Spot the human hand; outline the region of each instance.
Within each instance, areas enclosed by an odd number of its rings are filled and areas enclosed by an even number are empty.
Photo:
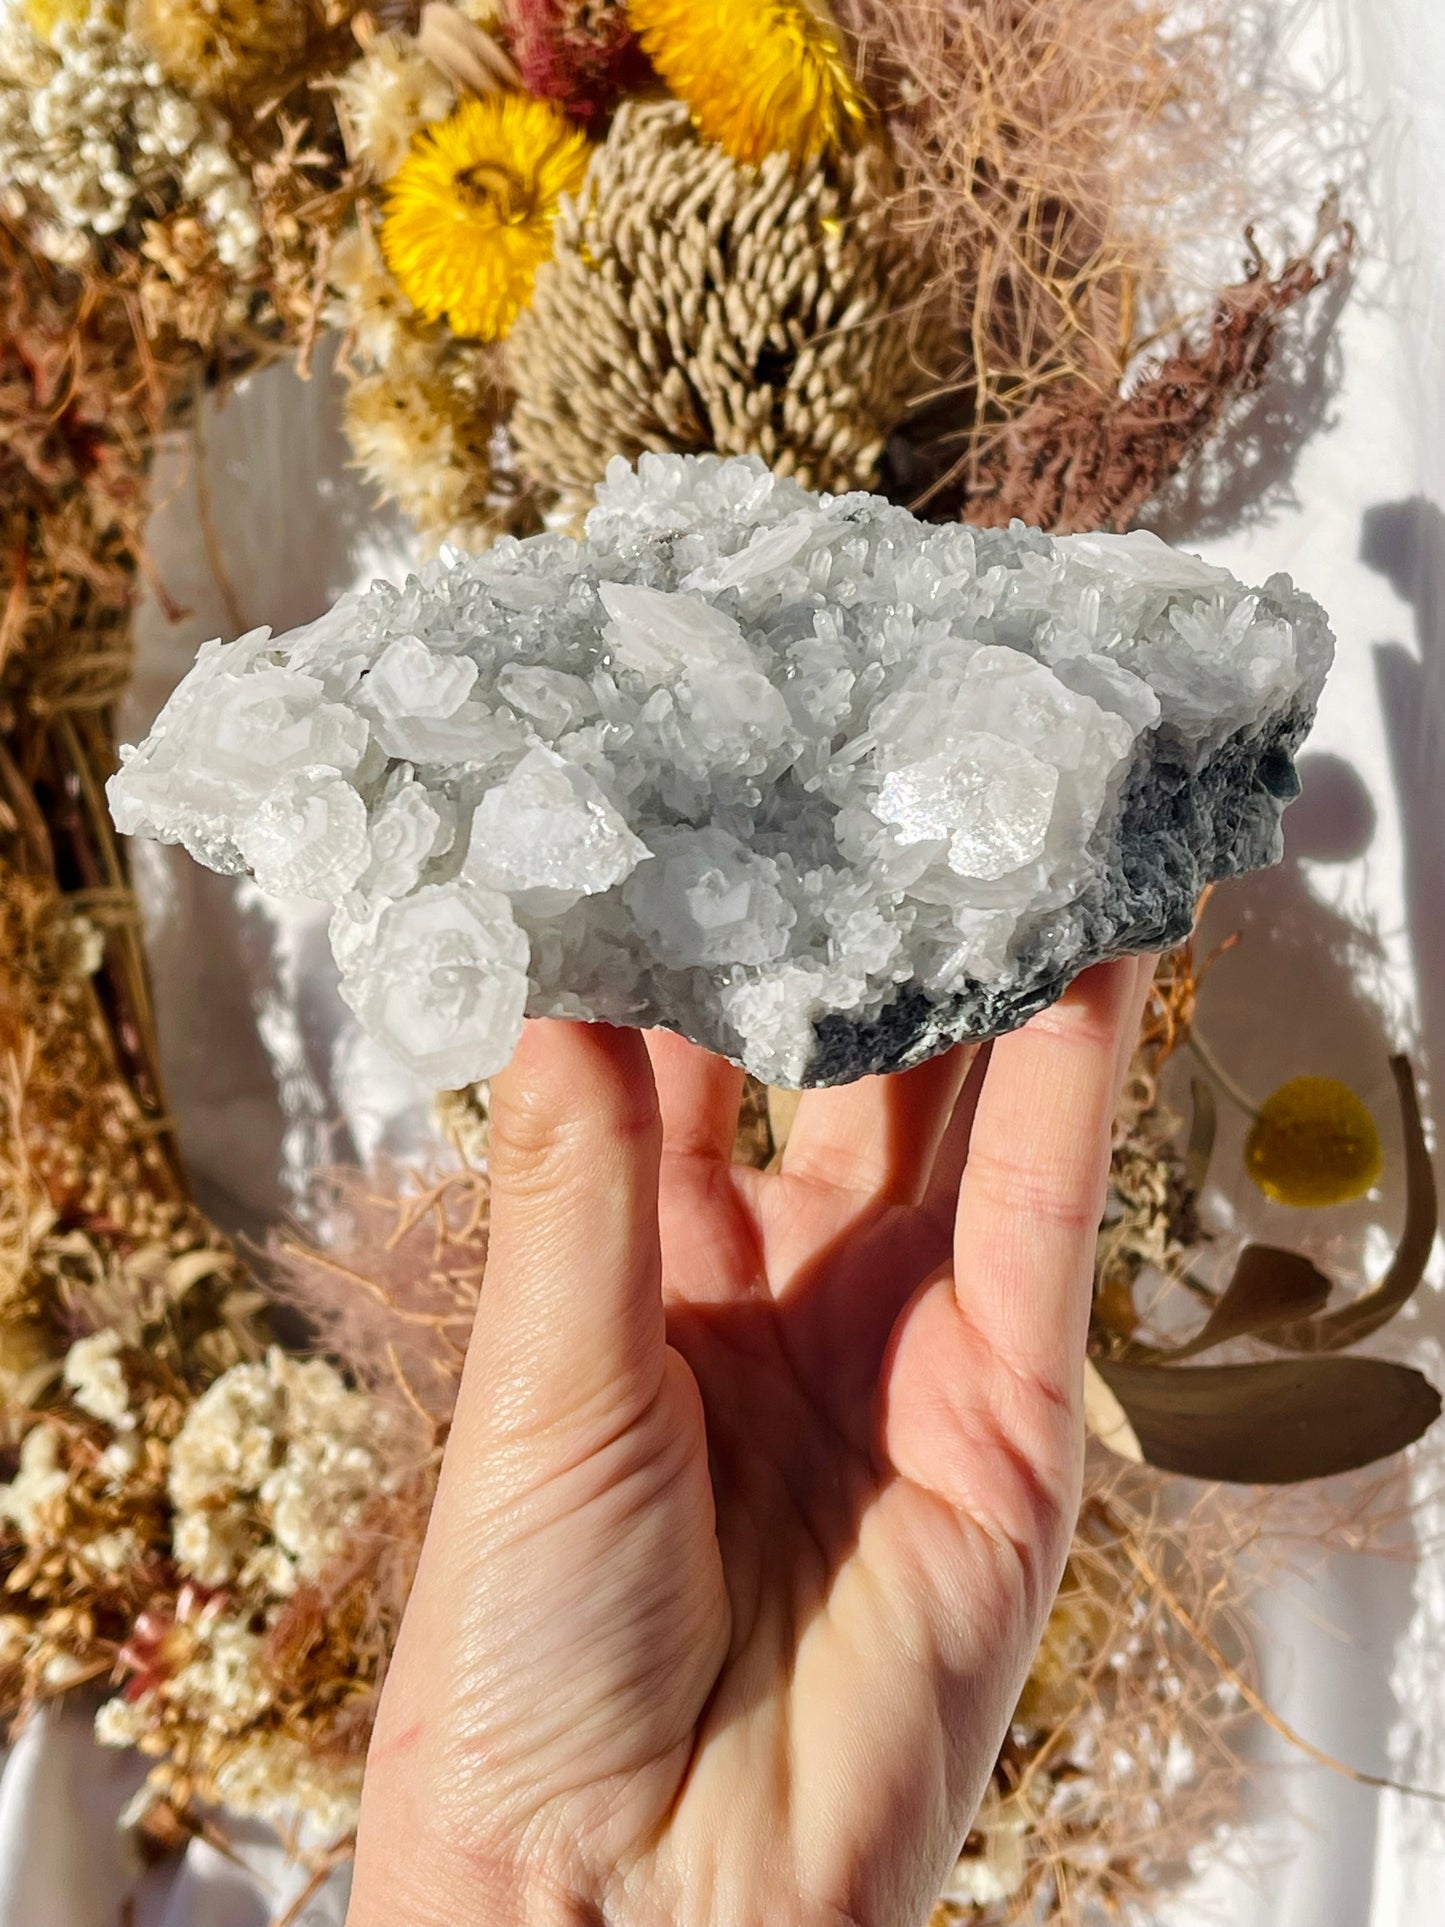
[[[959,1049],[910,1071],[804,1096],[777,1175],[730,1163],[742,1073],[678,1038],[571,1023],[534,1023],[492,1093],[492,1237],[489,1265],[422,1561],[383,1695],[368,1765],[348,1927],[914,1927],[926,1920],[980,1799],[1061,1573],[1079,1498],[1083,1353],[1113,1111],[1151,972],[1148,960],[1093,969],[1052,1009],[975,1060]]]

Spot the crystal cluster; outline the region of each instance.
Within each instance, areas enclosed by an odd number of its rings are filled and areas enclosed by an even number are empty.
[[[918,1061],[958,1037],[991,1035],[1024,1021],[1092,960],[1179,939],[1205,882],[1278,859],[1281,814],[1333,645],[1323,612],[1281,575],[1257,591],[1145,534],[1051,538],[1032,530],[931,526],[868,494],[817,497],[752,460],[644,456],[635,472],[615,461],[580,542],[552,533],[434,562],[400,588],[379,584],[291,634],[210,643],[109,788],[118,827],[183,845],[205,865],[329,903],[342,993],[368,1030],[432,1086],[460,1086],[504,1065],[528,1013],[672,1027],[780,1085],[832,1083]]]

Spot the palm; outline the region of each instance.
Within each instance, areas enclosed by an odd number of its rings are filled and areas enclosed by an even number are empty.
[[[591,1214],[536,1215],[555,1183],[555,1157],[530,1101],[497,1111],[493,1258],[457,1418],[473,1468],[455,1491],[456,1436],[368,1770],[368,1808],[392,1807],[397,1757],[414,1743],[398,1681],[448,1681],[430,1772],[443,1797],[440,1829],[472,1868],[531,1866],[537,1840],[569,1843],[541,1878],[544,1889],[606,1896],[600,1911],[555,1916],[638,1925],[921,1922],[979,1796],[1062,1560],[1077,1480],[1077,1387],[1087,1269],[1132,969],[1105,1019],[1085,1006],[1010,1050],[1012,1093],[991,1069],[982,1100],[958,1057],[803,1101],[782,1173],[764,1174],[730,1163],[739,1074],[674,1039],[649,1039],[663,1124],[662,1156],[637,1150],[653,1100],[634,1070],[614,1083],[595,1141],[602,1169],[628,1173],[619,1198],[595,1169],[585,1193]],[[1056,1087],[1059,1129],[1021,1148],[1008,1135]],[[536,1287],[510,1292],[504,1274],[526,1246]]]

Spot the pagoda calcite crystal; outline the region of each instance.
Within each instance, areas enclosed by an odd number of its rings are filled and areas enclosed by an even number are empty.
[[[1333,646],[1323,611],[1281,575],[1256,590],[1146,534],[1050,538],[1034,530],[930,526],[872,495],[814,496],[753,460],[644,456],[635,472],[615,461],[580,542],[554,533],[432,563],[400,588],[379,584],[288,635],[207,644],[141,746],[126,751],[109,794],[121,830],[182,844],[203,864],[329,904],[342,993],[366,1029],[431,1086],[460,1086],[505,1065],[527,1014],[672,1028],[779,1085],[839,1083],[1016,1027],[1094,960],[1169,944],[1186,934],[1204,884],[1278,859],[1282,811]]]

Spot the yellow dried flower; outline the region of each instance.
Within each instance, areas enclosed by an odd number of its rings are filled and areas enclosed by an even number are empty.
[[[490,339],[503,337],[530,296],[536,271],[551,253],[553,226],[561,198],[580,189],[591,152],[585,137],[548,103],[518,95],[466,100],[445,120],[421,132],[387,188],[382,253],[404,293],[427,320],[446,319],[456,334]]]
[[[741,163],[754,163],[779,150],[799,159],[838,150],[865,127],[870,113],[857,85],[840,30],[822,0],[631,0],[629,14],[640,41],[662,79],[692,110],[700,131]]]
[[[293,0],[130,0],[126,23],[173,81],[195,93],[214,96],[265,74],[273,76],[298,56],[306,38],[306,10]]]
[[[50,43],[57,28],[62,25],[78,26],[87,18],[90,11],[90,0],[23,0],[22,12],[33,33],[46,44]]]
[[[1261,1108],[1245,1144],[1245,1163],[1251,1177],[1262,1191],[1275,1201],[1302,1208],[1335,1205],[1365,1194],[1379,1177],[1382,1166],[1381,1144],[1374,1119],[1362,1100],[1345,1084],[1327,1077],[1307,1076],[1292,1079],[1273,1093]]]

